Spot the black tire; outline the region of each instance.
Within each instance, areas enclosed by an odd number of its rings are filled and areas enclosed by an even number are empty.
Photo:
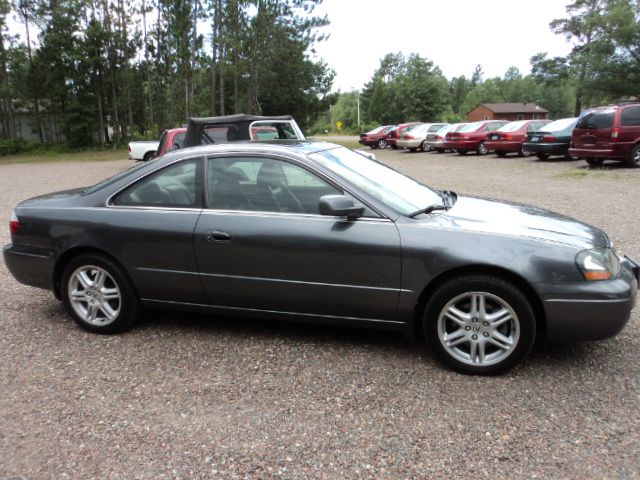
[[[586,161],[590,167],[599,167],[604,163],[604,159],[598,158],[587,158]]]
[[[507,154],[507,152],[503,151],[495,151],[496,155],[501,158],[504,158]]]
[[[395,144],[393,144],[391,145],[392,149],[397,150],[399,147]]]
[[[408,149],[411,153],[415,153],[417,150],[417,148],[408,148]]]
[[[517,153],[517,155],[520,157],[529,157],[533,152],[528,151],[524,150],[522,146],[521,145]]]
[[[147,152],[143,157],[142,161],[145,162],[152,160],[155,156],[155,152]]]
[[[467,154],[467,151],[463,149],[456,149],[456,151],[458,154],[463,156]]]
[[[520,289],[508,281],[498,276],[480,274],[456,277],[439,286],[430,297],[425,308],[423,318],[423,331],[427,341],[439,359],[455,371],[468,374],[494,375],[503,373],[514,367],[530,352],[536,338],[536,321],[530,302]],[[480,295],[484,297],[485,313],[469,315],[464,328],[460,323],[450,320],[451,316],[445,316],[444,312],[453,306],[457,308],[464,303],[467,296]],[[447,325],[454,325],[453,338],[465,337],[461,344],[469,338],[469,352],[464,354],[464,345],[446,348],[441,340],[441,334],[448,334]],[[490,321],[483,320],[483,316],[494,311],[489,308],[502,308],[510,319],[496,327],[490,327]],[[486,356],[484,365],[472,360],[473,354],[471,348],[471,343],[482,344],[482,351]],[[512,339],[513,344],[504,343],[505,348],[496,347],[493,338],[499,338],[498,334],[503,338]],[[457,331],[466,331],[456,336]],[[497,332],[495,337],[489,330]],[[452,303],[461,298],[460,303]],[[465,360],[464,355],[471,357]],[[470,307],[469,313],[474,313]]]
[[[426,140],[420,144],[420,151],[425,152],[429,152],[431,149]]]
[[[445,150],[443,149],[436,149],[437,153],[442,154],[440,153],[444,153]]]
[[[382,138],[377,141],[377,146],[379,149],[383,149],[387,147],[387,143],[385,139],[383,138]]]
[[[630,154],[629,158],[626,163],[627,166],[631,168],[640,168],[640,143],[633,148],[633,149]]]
[[[539,160],[546,160],[548,159],[550,155],[541,153],[536,154],[536,155]]]
[[[479,156],[486,155],[488,152],[484,144],[484,141],[481,141],[476,148],[476,154]]]
[[[564,159],[568,161],[573,160],[574,160],[574,159],[568,151],[564,154]]]
[[[372,149],[377,149],[377,143],[373,143],[375,144],[371,144],[370,147]]]
[[[112,334],[121,332],[130,328],[140,316],[141,308],[134,286],[125,271],[115,261],[104,255],[96,253],[90,253],[79,255],[71,260],[65,268],[62,276],[61,293],[65,307],[76,323],[86,330],[94,333],[105,334]],[[92,281],[97,281],[97,272],[101,270],[107,274],[106,280],[102,282],[103,288],[92,287],[88,288],[80,283],[76,274],[84,268],[87,268],[88,278],[91,279],[91,270],[95,268],[96,275]],[[97,312],[95,320],[91,322],[84,318],[78,311],[84,307],[78,303],[86,303],[87,315],[92,307]],[[117,300],[107,300],[98,290],[105,293],[114,290],[114,286],[119,296]],[[76,292],[83,296],[84,300],[72,302],[71,293],[74,288]],[[109,304],[110,311],[117,310],[113,319],[106,318],[105,304]],[[104,322],[100,323],[103,316],[105,318]]]

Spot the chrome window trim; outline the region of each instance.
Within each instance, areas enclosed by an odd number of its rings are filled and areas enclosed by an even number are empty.
[[[372,222],[376,223],[385,222],[393,223],[391,219],[385,218],[361,217],[353,221],[347,220],[343,217],[317,214],[312,214],[293,212],[274,212],[264,211],[242,210],[210,209],[202,209],[202,215],[236,215],[266,217],[299,217],[322,220],[325,220],[333,222],[339,221],[352,222]]]
[[[249,136],[252,141],[260,141],[254,138],[253,139],[252,130],[253,126],[262,124],[264,125],[278,123],[291,125],[295,134],[298,136],[297,140],[306,140],[306,138],[299,127],[293,118],[292,120],[257,120],[250,123],[249,128]],[[295,138],[290,140],[296,140]]]

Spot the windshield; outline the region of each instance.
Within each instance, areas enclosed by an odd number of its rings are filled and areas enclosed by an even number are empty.
[[[419,123],[411,125],[407,127],[406,127],[404,131],[412,131],[421,126],[422,125],[423,125],[422,123]]]
[[[551,132],[561,131],[567,129],[572,129],[577,122],[577,118],[565,118],[567,119],[562,119],[554,121],[544,126],[539,129],[540,131]]]
[[[473,132],[480,128],[482,126],[484,122],[474,122],[468,124],[459,130],[459,132]]]
[[[376,161],[371,160],[360,154],[346,148],[336,148],[315,153],[310,155],[312,159],[351,183],[372,197],[404,215],[408,215],[431,205],[442,203],[441,198],[435,191],[404,175]]]
[[[499,128],[498,130],[502,132],[513,132],[518,130],[524,126],[528,121],[529,120],[524,120],[526,121],[517,121],[509,123]]]
[[[90,194],[102,188],[112,184],[124,177],[150,164],[147,162],[143,162],[139,164],[120,172],[115,175],[104,180],[93,186],[89,187],[81,192],[82,195]]]

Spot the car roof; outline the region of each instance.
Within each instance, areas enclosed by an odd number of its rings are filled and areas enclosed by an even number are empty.
[[[266,141],[242,141],[195,146],[181,149],[167,153],[157,159],[160,161],[169,163],[179,158],[195,154],[204,155],[211,155],[223,152],[236,153],[274,153],[272,154],[283,153],[305,155],[335,148],[344,148],[340,145],[323,141],[303,140],[270,140]]]

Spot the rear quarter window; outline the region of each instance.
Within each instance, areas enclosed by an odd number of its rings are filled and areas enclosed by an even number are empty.
[[[621,114],[621,126],[640,126],[640,106],[634,106],[630,107],[624,108]]]

